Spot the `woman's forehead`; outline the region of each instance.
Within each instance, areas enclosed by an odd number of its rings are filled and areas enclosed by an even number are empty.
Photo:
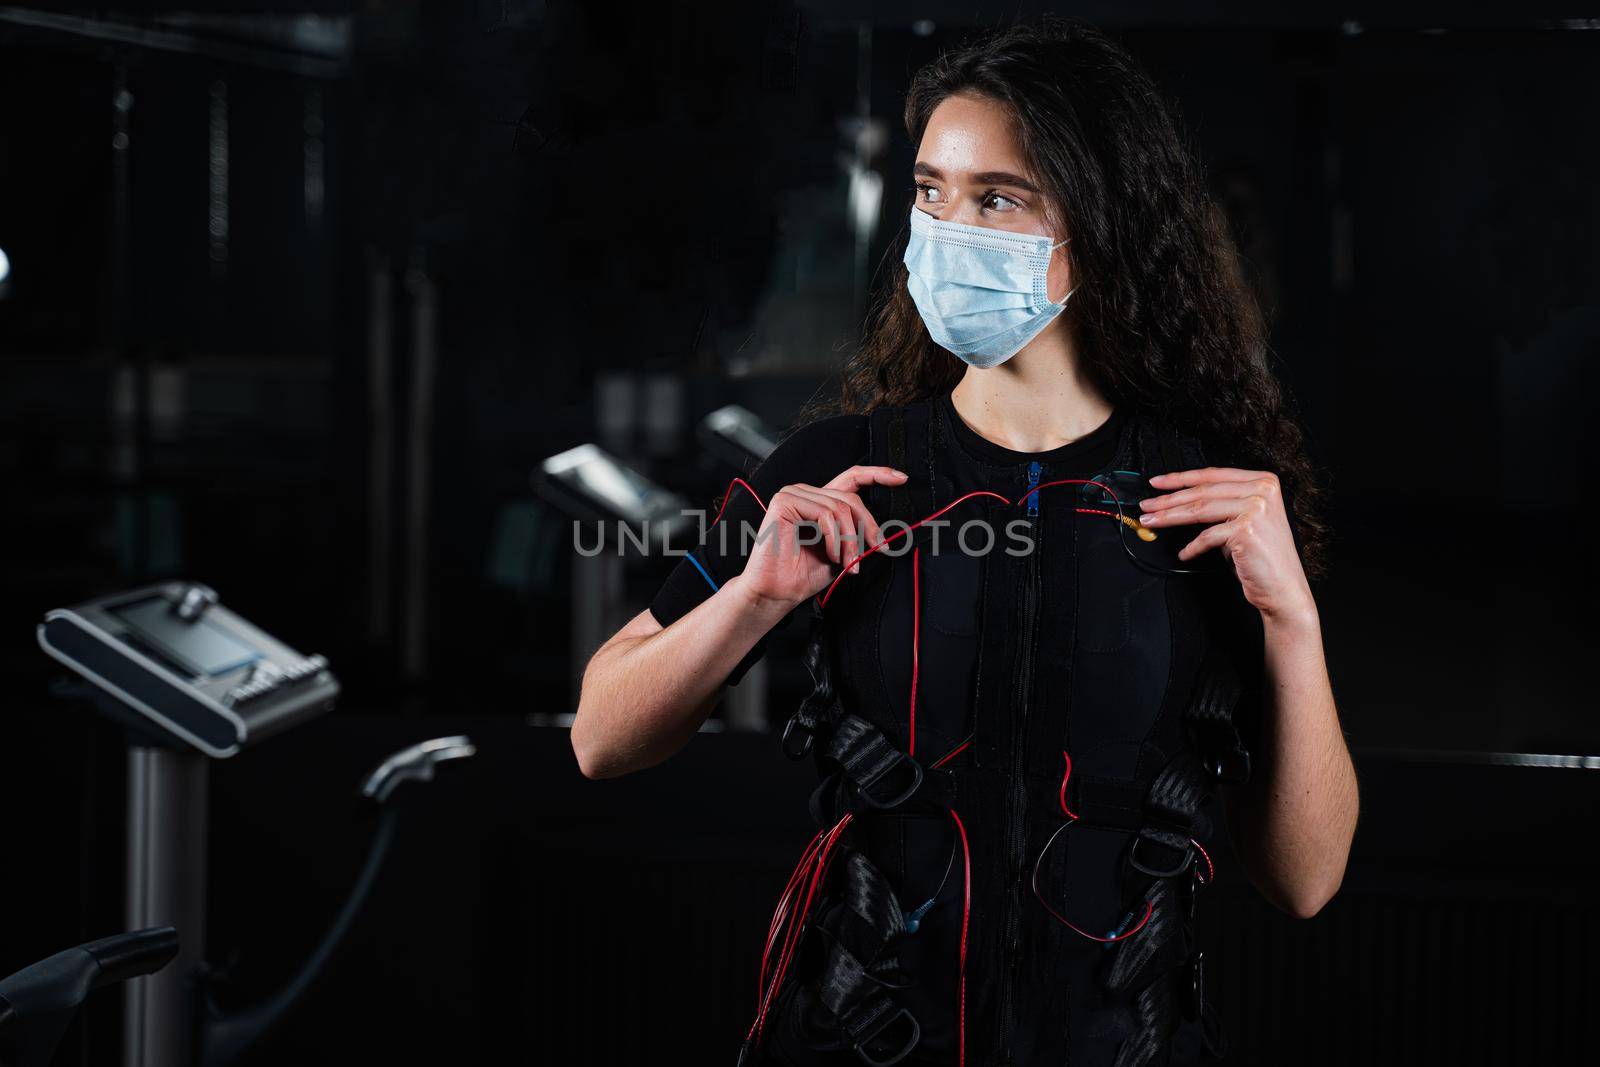
[[[973,174],[989,171],[1006,171],[1025,176],[1029,172],[1007,111],[1003,106],[991,100],[956,95],[946,98],[932,113],[918,148],[917,162],[946,180],[959,180]]]

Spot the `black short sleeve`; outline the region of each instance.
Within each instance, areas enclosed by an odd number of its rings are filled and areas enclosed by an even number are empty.
[[[747,528],[752,536],[760,526],[765,511],[742,486],[732,485],[720,521],[708,528],[700,544],[679,560],[648,606],[652,615],[664,628],[682,617],[707,598],[729,578],[742,572],[751,540],[740,534]],[[745,479],[764,502],[784,486],[799,483],[823,485],[848,467],[867,462],[867,416],[843,415],[821,419],[797,428],[785,438],[756,470]],[[767,639],[762,638],[739,663],[726,681],[735,685],[765,652]],[[706,517],[707,524],[717,514],[714,502]]]
[[[1259,755],[1264,700],[1265,632],[1260,611],[1249,602],[1235,578],[1230,575],[1215,579],[1220,587],[1212,598],[1214,612],[1212,619],[1218,641],[1228,650],[1239,670],[1243,693],[1234,713],[1234,724],[1242,743],[1254,761]]]

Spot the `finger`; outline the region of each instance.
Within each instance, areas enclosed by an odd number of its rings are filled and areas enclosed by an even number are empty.
[[[823,526],[828,559],[842,566],[853,554],[850,549],[860,541],[855,528],[854,518],[847,505],[816,487],[802,484],[790,487],[798,496],[807,501],[816,509],[814,513]]]
[[[1243,497],[1251,495],[1260,495],[1270,500],[1282,493],[1277,476],[1269,472],[1250,472],[1253,476],[1246,479],[1214,481],[1145,498],[1139,502],[1141,511],[1153,511],[1212,497]]]
[[[879,543],[882,538],[881,531],[873,516],[858,494],[833,490],[823,489],[822,492],[832,497],[848,508],[854,520],[855,528],[859,533],[861,541],[853,547],[852,556],[860,555]]]
[[[846,469],[829,481],[823,488],[853,492],[864,486],[873,484],[892,485],[904,482],[908,477],[907,473],[888,466],[870,465],[857,465]]]
[[[807,486],[805,491],[821,505],[830,509],[838,534],[838,555],[834,561],[842,566],[848,563],[860,550],[861,537],[854,512],[842,495],[832,491]]]
[[[1204,552],[1219,546],[1225,546],[1237,528],[1236,524],[1230,522],[1209,526],[1177,552],[1177,558],[1185,562]],[[1226,553],[1231,559],[1231,552]]]
[[[1147,480],[1148,484],[1161,488],[1177,488],[1228,481],[1248,480],[1259,476],[1266,472],[1238,468],[1209,466],[1208,467],[1176,471],[1150,476]]]
[[[1218,497],[1202,498],[1168,507],[1139,516],[1139,522],[1145,526],[1173,526],[1230,521],[1241,517],[1266,514],[1269,509],[1267,498],[1254,494],[1240,497]]]
[[[841,542],[839,564],[853,573],[859,573],[858,558],[865,553],[868,543],[875,533],[870,516],[855,495],[826,490],[817,490],[823,497],[830,501],[840,522],[840,536]]]
[[[831,528],[830,519],[823,517],[828,510],[821,507],[795,485],[784,486],[771,500],[768,513],[769,521],[787,521],[794,529],[794,551],[815,546],[818,542],[808,540],[802,541],[800,525],[806,522],[814,525],[821,536],[822,549],[825,554],[830,551],[828,544]],[[781,536],[773,547],[774,552],[785,550]]]

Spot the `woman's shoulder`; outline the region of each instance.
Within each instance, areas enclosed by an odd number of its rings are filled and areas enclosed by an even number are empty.
[[[798,482],[821,485],[849,466],[871,463],[873,433],[884,433],[885,422],[896,418],[919,418],[925,416],[930,406],[937,402],[937,397],[926,397],[901,404],[879,404],[866,411],[820,416],[801,423],[785,434],[769,457],[756,471],[764,480],[779,486]]]
[[[870,417],[867,413],[855,412],[829,415],[808,420],[795,426],[781,438],[778,448],[811,448],[820,447],[838,450],[857,443],[865,444],[868,424]]]
[[[865,462],[868,454],[868,415],[861,413],[849,413],[819,417],[796,426],[782,437],[772,452],[757,469],[752,479],[773,488],[798,483],[822,485],[848,467]]]

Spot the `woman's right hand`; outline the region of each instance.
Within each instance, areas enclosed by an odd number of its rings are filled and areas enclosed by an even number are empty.
[[[899,485],[908,475],[888,466],[859,465],[848,468],[821,487],[798,483],[784,486],[769,500],[766,513],[739,580],[747,594],[779,605],[786,611],[829,586],[839,569],[881,541],[879,526],[861,500],[857,490],[866,485]],[[809,543],[800,543],[802,529]]]

